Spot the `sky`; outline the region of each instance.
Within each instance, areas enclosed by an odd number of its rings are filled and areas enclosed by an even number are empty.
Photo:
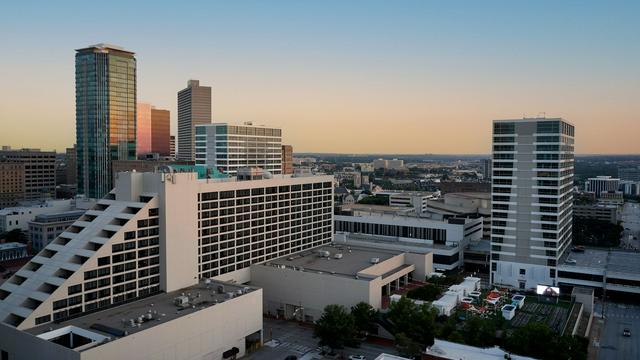
[[[293,145],[295,152],[481,154],[490,153],[492,120],[539,116],[563,117],[576,125],[576,152],[582,154],[639,154],[640,150],[640,1],[424,1],[330,1],[104,1],[18,1],[3,2],[0,13],[0,145],[62,150],[75,142],[74,49],[102,42],[120,45],[137,53],[137,99],[171,111],[172,133],[176,133],[176,94],[191,78],[213,87],[213,122],[252,123],[283,127],[283,142]]]

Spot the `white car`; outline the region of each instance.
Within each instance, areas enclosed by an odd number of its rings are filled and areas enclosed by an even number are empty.
[[[347,358],[349,358],[349,360],[366,360],[366,357],[363,355],[351,355]]]

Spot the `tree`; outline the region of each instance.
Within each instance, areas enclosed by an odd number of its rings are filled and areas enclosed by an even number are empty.
[[[353,316],[356,330],[358,331],[359,335],[365,337],[369,333],[374,332],[376,328],[376,324],[375,322],[378,316],[378,312],[370,305],[364,302],[361,302],[351,308],[351,315]]]
[[[344,306],[338,305],[327,305],[323,313],[316,323],[314,329],[314,337],[319,338],[319,346],[327,346],[332,350],[343,348],[344,346],[355,342],[356,328],[354,318],[347,310]]]
[[[417,305],[409,299],[403,296],[401,299],[395,302],[391,303],[388,315],[388,320],[392,322],[394,326],[394,333],[400,333],[411,334],[415,323],[415,316],[417,312]]]
[[[400,300],[391,304],[390,309],[387,315],[389,321],[393,322],[394,334],[404,333],[414,341],[425,347],[434,345],[434,334],[436,311],[430,305],[424,304],[420,306],[416,305],[413,301],[403,296]]]
[[[447,341],[463,344],[465,343],[463,335],[458,331],[455,330],[451,332],[447,338]]]
[[[399,333],[395,335],[395,345],[398,351],[402,356],[413,359],[417,359],[421,354],[421,346],[416,342],[412,339],[403,333]]]
[[[427,285],[417,288],[408,291],[406,296],[409,298],[414,299],[432,302],[436,300],[440,296],[441,292],[440,288],[433,284],[427,284]]]

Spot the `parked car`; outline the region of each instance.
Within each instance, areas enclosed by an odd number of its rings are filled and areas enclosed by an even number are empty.
[[[625,328],[623,331],[623,336],[628,337],[632,336],[631,335],[630,329],[629,328]]]
[[[366,357],[363,355],[350,355],[349,358],[349,360],[366,360]]]

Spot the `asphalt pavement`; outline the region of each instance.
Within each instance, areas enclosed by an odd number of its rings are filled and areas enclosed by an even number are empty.
[[[296,322],[270,319],[265,318],[263,326],[263,338],[264,346],[254,353],[246,357],[246,359],[257,360],[284,360],[287,356],[291,355],[295,356],[299,359],[323,359],[323,356],[319,355],[318,339],[313,338],[313,331],[311,327],[307,325],[301,325]],[[382,353],[393,354],[398,354],[393,347],[386,347],[368,343],[364,343],[358,348],[346,348],[338,351],[338,353],[344,355],[345,360],[350,355],[364,355],[367,360],[373,360]]]
[[[619,359],[640,359],[640,305],[629,305],[612,303],[608,302],[606,306],[605,313],[605,320],[604,329],[600,335],[598,346],[598,359],[602,360]],[[631,330],[631,336],[627,337],[623,336],[623,330],[626,328]],[[596,304],[596,316],[601,315],[601,309],[600,304]]]

